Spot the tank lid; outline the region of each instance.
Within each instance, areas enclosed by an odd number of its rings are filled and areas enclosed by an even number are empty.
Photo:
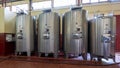
[[[51,12],[51,9],[46,9],[48,10],[43,10],[44,14],[45,13]]]
[[[24,12],[21,12],[17,13],[17,15],[23,15],[27,13]]]
[[[28,14],[27,11],[20,9],[18,10],[17,11],[18,16],[19,15],[23,15]]]
[[[75,7],[71,8],[71,10],[75,10],[82,9],[82,7],[78,6],[80,7]]]

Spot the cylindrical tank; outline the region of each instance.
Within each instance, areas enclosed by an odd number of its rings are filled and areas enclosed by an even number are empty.
[[[59,25],[60,21],[60,18],[58,14],[54,12],[48,11],[49,12],[44,12],[41,14],[39,16],[38,31],[38,52],[40,57],[42,53],[45,53],[45,57],[46,56],[52,53],[53,54],[54,54],[55,59],[58,55],[59,41],[59,27],[60,23]]]
[[[16,51],[15,51],[17,56],[17,54],[21,55],[22,52],[27,52],[27,56],[30,56],[31,55],[31,51],[35,50],[34,49],[34,45],[33,47],[34,42],[33,38],[34,40],[33,29],[33,20],[31,18],[33,17],[30,17],[30,16],[23,13],[17,15],[16,26]]]
[[[115,18],[114,16],[110,16],[98,15],[97,17],[96,15],[94,19],[90,20],[89,25],[89,37],[90,35],[89,39],[90,43],[90,47],[91,59],[94,57],[98,57],[98,59],[101,58],[99,59],[103,58],[108,59],[110,57],[114,58],[115,56],[115,42],[116,28],[116,23]]]
[[[84,59],[87,59],[87,55],[86,57],[87,53],[87,23],[86,14],[86,10],[85,10],[81,8],[75,8],[71,9],[71,11],[66,12],[63,17],[63,39],[64,37],[63,42],[64,46],[64,50],[66,57],[67,58],[71,56],[69,55],[73,55],[77,57],[80,55],[82,55]]]

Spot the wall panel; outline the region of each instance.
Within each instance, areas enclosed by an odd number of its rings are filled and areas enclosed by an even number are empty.
[[[119,51],[120,53],[120,15],[116,15],[116,51]]]

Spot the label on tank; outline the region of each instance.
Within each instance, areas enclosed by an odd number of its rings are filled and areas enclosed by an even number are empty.
[[[45,39],[49,39],[50,38],[50,34],[49,29],[46,29],[43,35],[44,40]]]

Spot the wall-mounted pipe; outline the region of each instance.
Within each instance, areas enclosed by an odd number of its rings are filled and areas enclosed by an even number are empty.
[[[2,7],[6,7],[6,0],[2,0]]]
[[[32,7],[32,0],[29,0],[29,15],[31,15]]]
[[[82,0],[76,0],[76,6],[81,6],[82,8]]]
[[[53,11],[54,5],[54,0],[51,0],[51,11]]]

